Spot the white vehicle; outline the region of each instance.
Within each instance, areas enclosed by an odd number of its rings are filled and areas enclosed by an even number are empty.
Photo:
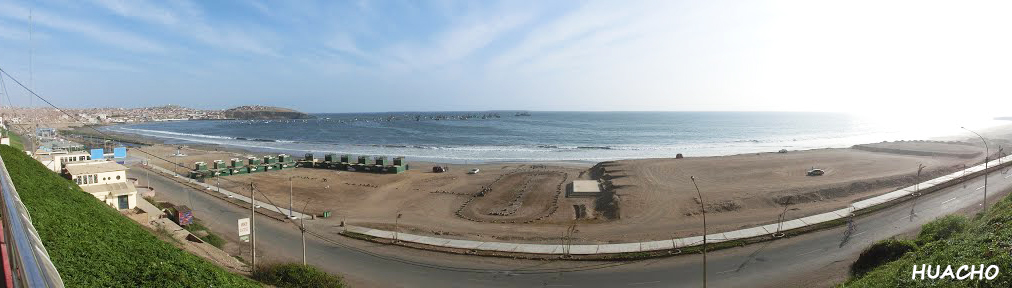
[[[468,174],[476,174],[480,172],[480,169],[476,168],[474,168],[470,170],[469,169]]]

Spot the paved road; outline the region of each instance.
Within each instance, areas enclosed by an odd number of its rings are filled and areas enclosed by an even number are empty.
[[[369,243],[344,238],[333,234],[341,228],[306,222],[311,230],[330,235],[339,245],[310,237],[308,243],[309,263],[328,271],[345,275],[354,283],[393,287],[699,287],[702,281],[701,254],[628,262],[527,261],[454,255]],[[910,217],[911,201],[867,215],[855,218],[853,227],[843,226],[780,240],[708,253],[708,282],[713,287],[826,285],[834,283],[817,283],[819,275],[840,275],[839,269],[846,269],[860,251],[876,241],[914,230],[932,219],[970,207],[978,207],[983,195],[983,178],[979,177],[966,183],[921,196],[916,202],[916,217]],[[211,229],[228,237],[236,237],[235,227],[237,218],[247,217],[249,211],[209,196],[183,187],[168,179],[152,174],[151,181],[159,196],[178,203],[187,203]],[[258,222],[258,244],[266,258],[296,260],[301,256],[300,236],[297,229],[290,224],[265,219]],[[1012,177],[993,172],[989,178],[989,204],[1002,197],[995,192],[1010,188]],[[530,273],[536,269],[587,269],[597,265],[609,267],[588,270],[551,273]],[[130,177],[138,177],[144,186],[143,171],[129,171]],[[440,265],[470,269],[488,269],[479,271],[460,271]],[[361,253],[360,248],[380,257]],[[187,189],[193,192],[189,199]]]

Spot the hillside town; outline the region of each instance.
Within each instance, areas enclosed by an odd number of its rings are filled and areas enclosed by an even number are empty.
[[[5,109],[1,112],[8,123],[15,124],[39,123],[41,124],[74,123],[101,124],[145,122],[160,121],[191,120],[209,120],[226,119],[224,110],[201,110],[175,105],[164,105],[166,106],[135,108],[96,108],[62,109],[62,111],[52,108],[35,108],[15,107]]]

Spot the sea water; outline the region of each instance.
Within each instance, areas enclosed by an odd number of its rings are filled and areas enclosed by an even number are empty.
[[[995,120],[990,117],[899,117],[863,116],[841,113],[778,112],[531,112],[529,116],[518,116],[513,112],[397,112],[393,113],[370,113],[312,114],[317,118],[302,120],[212,120],[152,122],[111,126],[102,129],[159,138],[171,143],[185,144],[190,143],[217,144],[261,151],[284,152],[300,157],[305,153],[329,153],[367,155],[403,156],[415,161],[461,162],[466,161],[584,161],[591,162],[620,159],[673,157],[677,154],[693,157],[822,148],[837,148],[872,142],[927,139],[949,135],[976,136],[958,127],[982,129],[1012,122]]]

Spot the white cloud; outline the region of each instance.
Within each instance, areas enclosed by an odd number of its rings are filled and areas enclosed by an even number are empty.
[[[166,7],[144,0],[133,0],[129,1],[117,0],[94,0],[102,7],[122,16],[161,25],[185,37],[190,37],[203,43],[218,48],[264,55],[278,56],[278,48],[274,45],[269,45],[267,40],[276,38],[273,33],[250,24],[242,25],[223,23],[208,24],[203,11],[197,4],[186,0],[170,1]],[[254,6],[267,12],[267,7],[260,2],[252,2]]]
[[[560,18],[550,20],[548,24],[532,28],[529,34],[512,49],[490,60],[490,66],[494,69],[503,69],[540,56],[548,51],[560,48],[559,46],[565,46],[571,41],[616,24],[629,20],[630,12],[630,3],[612,3],[616,5],[606,5],[610,3],[593,2],[580,7]]]
[[[166,25],[173,25],[179,22],[178,18],[173,12],[169,10],[154,4],[146,0],[91,0],[96,4],[105,8],[121,16]]]
[[[381,70],[391,72],[419,72],[436,70],[448,67],[452,68],[506,34],[529,22],[532,18],[531,14],[523,11],[515,12],[496,11],[500,13],[490,13],[486,11],[473,11],[448,19],[451,24],[425,38],[425,41],[395,41],[377,49],[362,50],[353,37],[354,32],[340,31],[336,32],[325,42],[325,46],[368,63]]]
[[[103,59],[87,57],[79,55],[71,55],[68,57],[59,57],[59,61],[49,61],[55,66],[60,66],[88,72],[94,72],[91,70],[117,71],[120,72],[129,72],[133,73],[143,71],[134,66],[115,61],[103,60]]]
[[[167,51],[161,44],[138,35],[112,28],[100,26],[90,22],[78,20],[73,18],[62,15],[53,15],[43,11],[32,11],[34,24],[77,34],[106,44],[115,47],[138,52],[148,52],[161,53]],[[0,15],[21,22],[27,22],[29,13],[29,10],[10,2],[0,3]]]
[[[4,38],[17,41],[27,41],[29,38],[29,34],[30,34],[27,30],[27,26],[25,26],[25,29],[16,29],[5,25],[0,25],[0,38]],[[38,35],[33,35],[33,37],[38,37]],[[0,23],[1,24],[6,24],[4,23]]]
[[[252,0],[248,3],[261,13],[265,15],[272,15],[270,8],[264,3],[260,1],[256,0]]]

